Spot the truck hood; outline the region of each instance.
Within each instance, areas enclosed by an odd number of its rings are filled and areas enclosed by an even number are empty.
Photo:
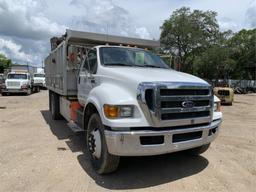
[[[101,71],[103,76],[114,80],[115,81],[122,82],[126,84],[131,84],[131,85],[136,87],[137,89],[138,84],[142,82],[177,82],[202,83],[207,85],[209,84],[205,81],[199,78],[192,75],[176,71],[171,69],[151,68],[129,67],[104,67],[102,71]]]

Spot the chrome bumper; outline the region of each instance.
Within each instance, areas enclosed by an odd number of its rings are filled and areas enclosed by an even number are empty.
[[[2,89],[2,93],[26,93],[29,91],[26,89],[13,89],[9,88],[11,89]]]
[[[44,83],[34,83],[34,86],[46,87],[46,84]]]
[[[177,151],[180,151],[188,149],[193,148],[207,144],[213,141],[217,137],[221,123],[221,119],[213,121],[210,125],[190,128],[177,129],[173,130],[163,131],[113,131],[105,130],[105,136],[108,149],[109,153],[114,155],[123,156],[138,156],[155,155],[169,153]],[[202,131],[202,135],[200,138],[178,142],[173,142],[173,136],[177,134],[197,132],[198,131]],[[159,144],[142,145],[140,138],[143,136],[163,136],[164,138],[163,143]],[[209,131],[216,128],[216,132],[210,135],[209,136]]]

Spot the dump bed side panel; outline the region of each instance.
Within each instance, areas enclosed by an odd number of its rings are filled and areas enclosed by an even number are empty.
[[[77,92],[76,78],[77,74],[77,70],[71,69],[69,69],[68,64],[67,56],[66,51],[67,53],[67,48],[66,42],[62,42],[55,50],[53,50],[45,60],[45,68],[46,84],[48,89],[53,91],[61,95],[68,96],[76,96]]]

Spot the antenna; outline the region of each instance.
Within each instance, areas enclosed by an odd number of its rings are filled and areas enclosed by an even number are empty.
[[[107,33],[107,37],[106,35],[107,39],[107,43],[109,40],[109,35],[108,22],[106,24],[107,32],[106,30]]]

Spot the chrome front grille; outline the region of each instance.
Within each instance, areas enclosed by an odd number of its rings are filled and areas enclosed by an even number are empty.
[[[138,93],[137,97],[140,105],[143,111],[145,116],[152,126],[158,127],[169,126],[175,126],[208,123],[212,120],[212,114],[213,98],[212,91],[210,86],[206,84],[192,83],[182,83],[158,82],[156,83],[141,83],[138,88]]]
[[[230,94],[231,93],[227,90],[219,90],[218,93],[219,95],[224,96],[229,96]]]
[[[19,87],[20,86],[20,82],[18,81],[10,81],[12,82],[7,82],[7,86],[10,87]]]
[[[169,89],[160,89],[160,94],[158,98],[160,99],[160,106],[161,120],[168,120],[179,119],[194,118],[205,117],[210,116],[210,111],[211,107],[210,102],[210,89],[200,89],[197,87],[194,89],[189,88]],[[186,103],[190,103],[190,106],[185,106]]]

